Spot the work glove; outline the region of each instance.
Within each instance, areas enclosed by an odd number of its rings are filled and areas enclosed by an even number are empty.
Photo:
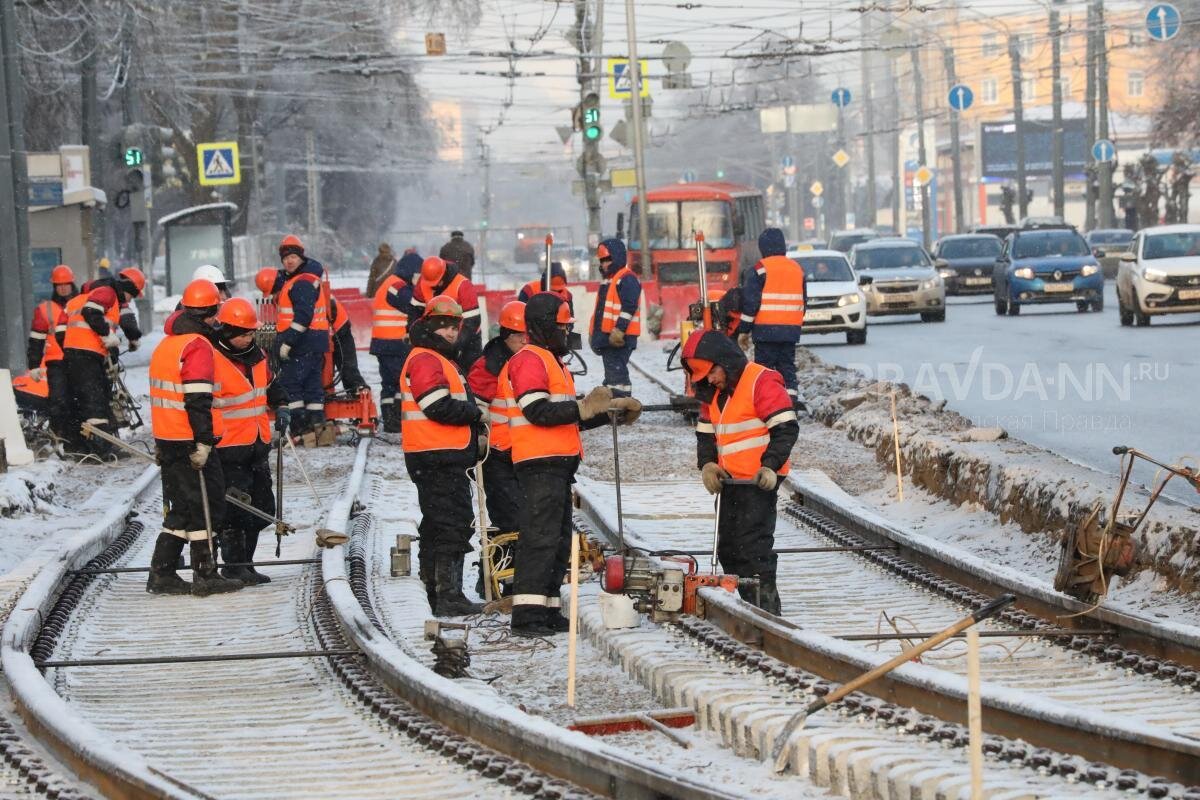
[[[140,346],[140,339],[129,340],[129,345],[128,349],[131,352],[138,350]]]
[[[610,409],[618,409],[617,425],[630,425],[640,417],[642,405],[639,401],[631,397],[613,398],[610,404]]]
[[[719,494],[722,488],[722,481],[726,479],[730,478],[730,473],[715,462],[707,462],[702,469],[702,479],[705,489],[711,494]]]
[[[282,435],[287,431],[291,421],[291,413],[289,408],[282,406],[275,410],[275,420],[274,427],[276,432]]]
[[[40,382],[45,378],[46,372],[44,368],[39,367],[29,370],[28,374],[31,379],[36,382]]]
[[[290,357],[290,353],[291,349],[290,345],[285,343],[280,345],[279,352],[279,357],[280,361],[288,361]]]
[[[778,481],[778,474],[773,470],[764,466],[759,469],[755,475],[755,482],[757,487],[765,491],[772,491],[776,488]]]
[[[615,327],[609,334],[608,340],[610,345],[615,348],[623,348],[625,341],[625,332]]]
[[[119,349],[119,339],[115,333],[110,333],[103,337],[102,338],[102,342],[105,348],[111,351]]]
[[[211,445],[196,442],[194,450],[189,455],[189,460],[194,469],[198,470],[202,470],[205,466],[212,449]]]
[[[737,344],[744,352],[748,352],[751,347],[751,337],[749,333],[742,333],[737,336]]]
[[[577,402],[581,421],[586,421],[605,413],[612,404],[612,392],[609,387],[601,385],[593,388],[583,400]]]

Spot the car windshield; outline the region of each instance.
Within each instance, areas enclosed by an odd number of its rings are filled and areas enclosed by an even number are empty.
[[[1090,249],[1081,236],[1075,232],[1058,230],[1032,233],[1024,233],[1017,236],[1014,248],[1013,257],[1018,259],[1052,257],[1086,256],[1090,254]]]
[[[864,249],[857,250],[854,255],[854,267],[860,270],[927,267],[931,263],[928,257],[920,247],[910,246],[895,246]]]
[[[843,234],[833,236],[829,245],[830,249],[844,252],[848,252],[854,245],[869,241],[879,237],[877,235],[869,233],[858,233],[854,234]]]
[[[1161,234],[1147,236],[1143,247],[1142,260],[1150,260],[1195,256],[1200,255],[1200,232],[1180,232],[1182,233]]]
[[[1002,243],[994,236],[966,239],[953,239],[943,242],[939,250],[940,258],[993,258],[1000,253]]]
[[[793,258],[803,269],[806,282],[830,282],[853,281],[854,277],[848,264],[844,258],[811,256]]]
[[[1092,244],[1128,244],[1132,239],[1133,231],[1095,231],[1088,234],[1088,241]]]
[[[724,201],[651,202],[648,205],[647,221],[651,250],[690,249],[694,247],[693,232],[703,232],[709,248],[727,248],[735,246],[730,204]],[[638,207],[634,202],[630,212],[630,249],[640,249],[639,228],[637,221]]]

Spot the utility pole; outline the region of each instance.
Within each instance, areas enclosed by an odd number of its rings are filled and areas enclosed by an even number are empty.
[[[589,29],[587,22],[589,0],[575,0],[576,26],[576,40],[580,54],[577,64],[577,78],[580,89],[580,102],[582,107],[588,95],[594,93],[598,96],[600,87],[602,35],[604,0],[597,0],[597,15]],[[599,149],[599,139],[591,140],[583,136],[583,169],[580,177],[584,180],[585,191],[584,195],[587,214],[587,243],[590,254],[598,246],[601,235],[601,216],[600,175],[592,172],[592,165],[598,163]],[[594,61],[588,57],[589,53],[596,55]]]
[[[954,228],[956,232],[963,232],[965,228],[964,221],[964,201],[962,187],[960,143],[960,119],[961,112],[951,108],[949,112],[950,120],[952,172],[954,203]],[[947,79],[947,85],[953,88],[957,83],[954,52],[951,46],[945,46],[943,50],[944,65]]]
[[[924,124],[923,83],[919,48],[914,44],[909,49],[913,71],[914,89],[914,96],[918,137],[918,166],[928,166],[926,162],[927,156]],[[922,240],[924,248],[929,249],[931,245],[931,220],[930,195],[928,182],[922,182],[920,188],[922,227]]]
[[[308,222],[307,227],[309,238],[319,237],[320,228],[319,205],[319,191],[317,182],[315,134],[310,129],[306,134],[307,189]]]
[[[1094,0],[1095,9],[1097,60],[1097,91],[1098,95],[1097,130],[1099,139],[1109,139],[1108,105],[1109,101],[1107,39],[1103,0]],[[1109,228],[1113,226],[1113,184],[1112,177],[1113,161],[1099,163],[1099,208],[1097,221],[1100,227]]]
[[[16,21],[13,0],[0,0],[0,313],[4,314],[0,330],[0,364],[16,372],[23,372],[26,365],[25,342],[29,326],[28,315],[32,306],[32,294],[27,211],[28,201],[28,180],[24,136],[23,111],[24,95],[16,33]]]
[[[128,126],[141,122],[141,109],[136,80],[136,48],[133,28],[135,24],[131,15],[123,22],[122,37],[127,58],[125,84],[122,94],[122,109],[123,125]],[[146,183],[144,188],[145,206],[144,221],[132,221],[133,245],[132,251],[136,261],[147,276],[152,276],[152,231],[150,223],[152,216],[152,185],[151,170],[144,170]],[[153,288],[143,293],[135,302],[140,327],[144,330],[151,330],[153,325]],[[145,151],[149,143],[143,140],[140,145]],[[88,265],[88,273],[91,274],[92,265]]]
[[[487,266],[487,245],[488,233],[491,222],[490,208],[491,204],[490,179],[490,149],[485,139],[480,139],[480,156],[483,167],[484,178],[483,183],[483,191],[481,199],[482,213],[482,223],[479,238],[479,258],[476,263],[479,269],[477,282],[483,283],[483,271]]]
[[[1052,170],[1053,215],[1065,218],[1064,175],[1063,164],[1064,150],[1063,145],[1064,137],[1062,111],[1061,44],[1060,18],[1058,10],[1053,4],[1049,11],[1049,21],[1051,42],[1052,66]]]
[[[862,78],[862,96],[864,116],[866,167],[867,171],[866,186],[866,213],[865,226],[873,229],[877,220],[876,182],[876,163],[875,159],[873,89],[870,70],[871,60],[867,46],[861,49],[860,67]],[[870,11],[862,15],[862,35],[864,41],[868,41],[871,34]]]
[[[629,58],[629,67],[631,78],[631,94],[636,185],[638,200],[638,218],[641,268],[640,273],[644,279],[649,279],[651,275],[646,187],[640,65],[638,58],[635,13],[633,0],[625,0]]]
[[[89,163],[90,185],[103,188],[104,164],[102,160],[101,123],[98,106],[96,63],[96,43],[94,26],[88,21],[81,30],[81,45],[84,50],[84,57],[80,64],[80,142],[89,148]],[[104,208],[98,205],[92,212],[91,240],[93,253],[97,258],[106,254],[107,228]]]
[[[1018,219],[1028,216],[1028,207],[1026,191],[1026,159],[1024,134],[1021,59],[1018,36],[1008,35],[1008,48],[1011,65],[1013,100],[1013,108],[1016,142],[1017,197],[1019,210]]]
[[[890,84],[890,91],[892,99],[892,117],[894,121],[895,131],[891,139],[891,161],[893,185],[892,198],[892,212],[893,228],[898,235],[906,235],[907,226],[901,215],[904,208],[904,198],[905,190],[903,164],[901,155],[903,130],[899,122],[900,118],[899,89],[893,60],[889,57],[888,61]]]
[[[1086,137],[1089,150],[1097,138],[1096,119],[1096,47],[1095,24],[1095,5],[1089,4],[1087,8],[1085,69],[1086,73],[1085,105],[1086,109]],[[1085,229],[1090,230],[1096,227],[1096,193],[1093,187],[1093,177],[1098,164],[1090,163],[1085,171],[1086,177],[1086,204]]]

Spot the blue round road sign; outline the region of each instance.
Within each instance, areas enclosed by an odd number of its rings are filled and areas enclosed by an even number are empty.
[[[849,105],[851,101],[851,92],[842,86],[833,90],[831,94],[831,100],[833,104],[839,107],[844,107]]]
[[[1152,38],[1158,41],[1166,41],[1176,36],[1181,28],[1181,14],[1177,7],[1169,3],[1159,3],[1154,5],[1146,12],[1146,23],[1147,31]]]
[[[1095,161],[1100,162],[1107,162],[1115,160],[1116,156],[1116,149],[1114,144],[1111,140],[1105,139],[1095,141],[1092,147],[1092,155]]]
[[[784,168],[788,168],[794,166],[794,158],[789,155],[784,155],[782,158],[781,163]]]
[[[953,109],[959,111],[966,111],[973,103],[974,95],[970,87],[964,84],[957,84],[949,90],[948,96],[949,104]]]

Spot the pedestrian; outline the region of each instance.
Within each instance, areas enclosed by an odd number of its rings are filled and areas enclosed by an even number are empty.
[[[597,255],[604,281],[599,288],[590,329],[591,349],[602,357],[604,369],[604,384],[611,389],[615,397],[629,397],[632,391],[628,364],[640,333],[640,307],[642,290],[640,281],[626,263],[626,247],[620,239],[606,239],[598,246]]]
[[[370,265],[366,293],[366,297],[374,297],[380,285],[385,278],[392,273],[397,260],[389,243],[381,243],[378,248],[378,252]]]
[[[220,459],[210,456],[222,433],[222,418],[213,408],[215,323],[220,301],[218,289],[211,281],[199,280],[190,282],[183,292],[182,308],[169,316],[164,326],[165,336],[152,353],[149,374],[152,430],[159,464],[165,512],[162,531],[156,541],[146,586],[148,593],[205,595],[235,591],[243,587],[240,581],[223,578],[217,573],[211,537],[212,529],[222,524],[225,512],[225,483]],[[191,584],[179,577],[176,570],[185,545],[189,545],[193,578]]]
[[[464,373],[469,370],[482,352],[481,325],[481,312],[476,291],[472,283],[460,272],[456,266],[440,257],[427,257],[422,263],[419,280],[414,287],[412,303],[414,315],[423,314],[425,305],[433,296],[448,296],[461,307],[463,312],[462,331],[458,338],[459,346],[458,355],[454,358]]]
[[[482,606],[467,599],[462,591],[465,554],[470,551],[473,518],[471,490],[467,474],[486,450],[486,428],[481,421],[482,415],[455,360],[463,323],[463,309],[449,296],[435,296],[425,304],[423,316],[408,327],[412,348],[398,378],[401,401],[401,439],[407,471],[417,489],[421,520],[419,524],[419,575],[425,586],[431,608],[437,616],[459,616],[481,612]]]
[[[399,433],[401,429],[399,409],[395,402],[400,372],[411,349],[408,338],[408,325],[412,296],[412,283],[421,265],[421,257],[414,252],[407,252],[396,264],[393,270],[379,285],[372,299],[373,326],[369,352],[377,358],[381,387],[380,411],[385,433]]]
[[[302,242],[295,235],[288,235],[280,242],[279,253],[283,269],[277,276],[272,293],[277,299],[276,331],[276,349],[280,365],[279,380],[289,397],[290,427],[292,436],[301,436],[325,425],[325,392],[323,373],[325,355],[330,348],[329,296],[324,280],[324,268],[320,263],[306,255]]]
[[[448,262],[452,263],[457,267],[459,274],[463,275],[467,280],[471,279],[475,262],[475,254],[473,246],[465,240],[463,231],[456,230],[451,232],[451,239],[443,245],[439,252],[439,257]]]
[[[527,344],[524,301],[509,301],[501,310],[498,335],[489,341],[468,374],[468,383],[476,401],[485,412],[490,423],[488,452],[481,469],[489,522],[496,528],[498,537],[519,533],[521,510],[524,504],[512,461],[509,419],[518,412],[508,383],[507,365],[511,357]],[[512,548],[504,547],[496,550],[492,557],[492,570],[512,559]],[[480,574],[481,588],[484,575],[481,567]]]
[[[270,466],[271,429],[268,407],[276,409],[275,429],[282,435],[288,426],[287,394],[270,373],[265,352],[254,341],[258,320],[252,304],[244,298],[233,298],[222,304],[215,318],[220,324],[214,347],[214,407],[220,415],[223,432],[216,446],[226,486],[249,495],[251,504],[268,516],[277,513]],[[231,567],[227,565],[254,562],[259,535],[267,523],[243,509],[228,506],[218,536],[224,566],[221,575],[248,585],[270,582],[270,578],[249,567]]]
[[[706,490],[719,497],[718,558],[726,574],[759,578],[758,596],[751,589],[738,589],[743,598],[778,616],[781,602],[777,591],[774,540],[779,481],[788,473],[791,451],[799,435],[795,409],[778,372],[748,360],[735,342],[719,331],[703,331],[688,338],[681,356],[701,405],[696,427],[698,463]],[[753,485],[725,485],[726,480],[754,481]]]
[[[800,401],[795,362],[796,347],[800,339],[806,301],[806,283],[803,268],[795,261],[786,256],[786,242],[782,229],[766,228],[759,237],[758,244],[762,258],[747,275],[742,291],[742,305],[737,340],[743,351],[748,351],[753,342],[755,362],[778,372],[782,375],[786,389],[795,404]]]
[[[84,448],[77,421],[72,425],[70,390],[65,364],[63,347],[68,325],[67,304],[78,294],[73,271],[68,265],[60,264],[51,271],[51,297],[35,306],[27,347],[27,365],[30,377],[35,383],[46,382],[47,409],[51,432],[64,442],[65,450],[78,453]]]
[[[617,409],[619,424],[631,424],[640,414],[641,405],[634,398],[614,398],[609,386],[596,386],[581,402],[576,400],[574,380],[561,359],[569,353],[568,336],[574,321],[564,300],[552,293],[538,293],[525,306],[527,344],[507,363],[507,385],[497,391],[516,406],[509,422],[514,467],[525,504],[516,547],[511,630],[515,636],[546,636],[567,630],[568,622],[560,613],[560,586],[568,568],[572,527],[571,486],[583,455],[580,432],[607,424],[609,408]]]
[[[539,278],[531,281],[522,287],[518,294],[518,301],[527,302],[533,295],[545,291],[549,291],[557,295],[567,303],[574,317],[573,297],[569,289],[565,270],[561,262],[553,261],[551,265],[550,274],[550,286],[546,287],[546,271],[544,270]]]
[[[145,276],[136,268],[125,268],[114,278],[103,278],[85,285],[80,293],[67,302],[65,309],[68,317],[63,342],[65,372],[70,389],[70,414],[73,426],[85,422],[115,435],[116,425],[112,409],[112,382],[108,373],[110,362],[115,364],[119,356],[119,340],[115,331],[119,328],[126,334],[129,350],[136,350],[142,334],[127,304],[142,293],[146,284]],[[94,438],[87,446],[93,454],[103,457],[111,455],[111,444]]]

